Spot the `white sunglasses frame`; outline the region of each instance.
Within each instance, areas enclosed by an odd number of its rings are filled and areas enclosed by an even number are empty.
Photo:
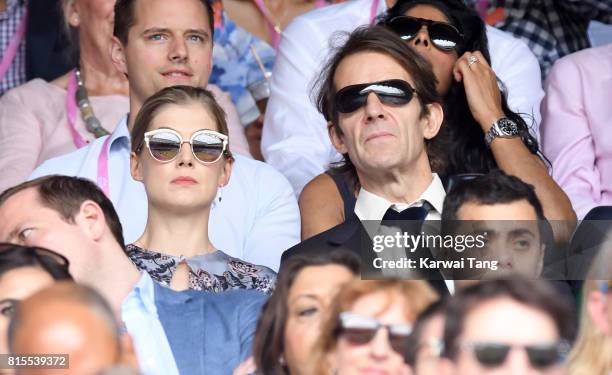
[[[207,129],[201,129],[194,132],[188,140],[185,140],[176,130],[169,128],[161,128],[153,130],[144,133],[144,142],[152,158],[158,162],[163,163],[168,163],[174,161],[182,151],[182,147],[184,143],[189,143],[191,152],[194,158],[199,162],[205,164],[213,164],[220,160],[227,152],[228,136],[213,130]],[[172,159],[165,161],[157,159],[153,154],[149,145],[150,139],[155,135],[161,133],[170,133],[176,135],[180,141],[179,145],[179,149],[176,155]],[[200,134],[207,134],[219,138],[222,142],[222,150],[218,157],[213,161],[203,161],[197,157],[193,149],[193,139]]]

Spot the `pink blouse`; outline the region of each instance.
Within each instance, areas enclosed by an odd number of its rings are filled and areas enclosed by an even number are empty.
[[[568,195],[579,219],[583,218],[593,206],[612,205],[612,43],[601,47],[588,49],[567,56],[557,61],[551,71],[545,84],[546,95],[542,103],[542,116],[541,131],[543,152],[552,161],[552,176]]]
[[[34,79],[25,84],[8,91],[0,99],[0,192],[26,180],[33,170],[45,160],[68,153],[76,149],[69,128],[66,110],[66,90],[41,79]],[[112,132],[121,118],[129,111],[129,97],[118,95],[109,96],[93,96],[89,98],[95,114],[105,129]],[[237,113],[228,94],[224,93],[215,86],[211,85],[207,88],[212,91],[227,114],[230,137],[230,150],[239,154],[250,156],[249,148]],[[93,135],[87,131],[81,116],[77,114],[76,130],[88,141],[93,140]]]

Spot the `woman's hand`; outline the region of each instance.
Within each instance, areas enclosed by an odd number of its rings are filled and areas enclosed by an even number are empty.
[[[246,375],[255,373],[256,369],[255,363],[253,358],[252,356],[248,358],[237,367],[236,367],[232,373],[232,375]]]
[[[501,104],[501,95],[496,78],[495,74],[480,51],[466,52],[457,60],[453,69],[454,78],[459,82],[463,81],[467,99],[472,115],[481,126],[484,133],[486,133],[495,121],[499,120],[504,114]],[[470,63],[470,59],[477,62]]]

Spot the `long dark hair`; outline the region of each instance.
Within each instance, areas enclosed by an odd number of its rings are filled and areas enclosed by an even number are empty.
[[[474,118],[469,107],[463,83],[452,80],[451,88],[444,99],[444,122],[439,134],[431,141],[444,143],[435,148],[448,150],[445,176],[463,173],[485,173],[499,168],[490,149],[486,145],[481,127]],[[491,63],[486,32],[486,26],[477,13],[459,0],[398,0],[396,4],[379,18],[379,23],[384,24],[393,17],[405,15],[406,12],[418,5],[427,5],[432,6],[444,13],[451,23],[464,34],[464,41],[457,52],[460,56],[467,51],[480,51],[490,65]],[[504,114],[518,125],[521,139],[530,152],[538,155],[547,162],[540,150],[537,140],[529,131],[529,126],[521,115],[512,111],[507,104],[507,92],[502,82],[498,78],[501,94],[501,103]]]
[[[253,345],[253,355],[257,368],[257,373],[264,375],[280,375],[288,373],[285,364],[280,361],[285,349],[284,336],[288,314],[288,298],[290,290],[296,278],[303,269],[313,266],[337,265],[346,267],[352,273],[358,276],[360,265],[359,257],[347,250],[338,250],[331,252],[306,256],[298,255],[291,258],[285,263],[281,265],[278,275],[275,291],[264,306],[259,320]]]

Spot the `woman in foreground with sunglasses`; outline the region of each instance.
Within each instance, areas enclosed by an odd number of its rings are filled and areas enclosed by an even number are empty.
[[[127,254],[140,269],[148,272],[155,281],[176,290],[192,289],[219,292],[230,289],[256,289],[268,294],[273,291],[276,273],[265,266],[257,266],[232,257],[215,248],[208,238],[209,217],[211,208],[216,204],[223,204],[221,190],[229,181],[233,159],[229,147],[225,114],[210,92],[204,89],[185,86],[173,86],[160,91],[145,102],[136,119],[132,136],[131,172],[134,179],[144,184],[148,199],[148,216],[144,234],[136,241],[126,247]]]
[[[440,159],[441,163],[432,166],[446,183],[451,176],[477,173],[485,174],[494,169],[500,169],[506,173],[513,175],[534,186],[543,206],[548,220],[566,220],[567,228],[555,228],[555,237],[559,240],[568,239],[575,222],[575,215],[568,197],[549,175],[544,157],[540,152],[537,140],[529,131],[529,127],[523,118],[509,108],[505,94],[500,89],[494,72],[490,66],[490,59],[485,25],[476,12],[457,0],[399,0],[378,23],[393,31],[429,62],[438,81],[437,88],[438,94],[444,98],[444,123],[439,133],[433,140],[435,150],[442,150],[440,155],[430,155],[430,158]],[[348,219],[352,214],[359,186],[333,167],[330,172],[319,176],[306,187],[300,198],[303,240],[340,223],[341,218]],[[330,191],[335,185],[336,193]]]
[[[315,351],[315,357],[321,368],[315,374],[345,374],[376,373],[395,375],[410,374],[410,369],[403,361],[413,324],[420,313],[428,306],[437,299],[436,294],[425,281],[417,280],[406,281],[392,280],[377,280],[373,281],[355,280],[345,285],[335,300],[327,320],[323,326],[321,336]]]

